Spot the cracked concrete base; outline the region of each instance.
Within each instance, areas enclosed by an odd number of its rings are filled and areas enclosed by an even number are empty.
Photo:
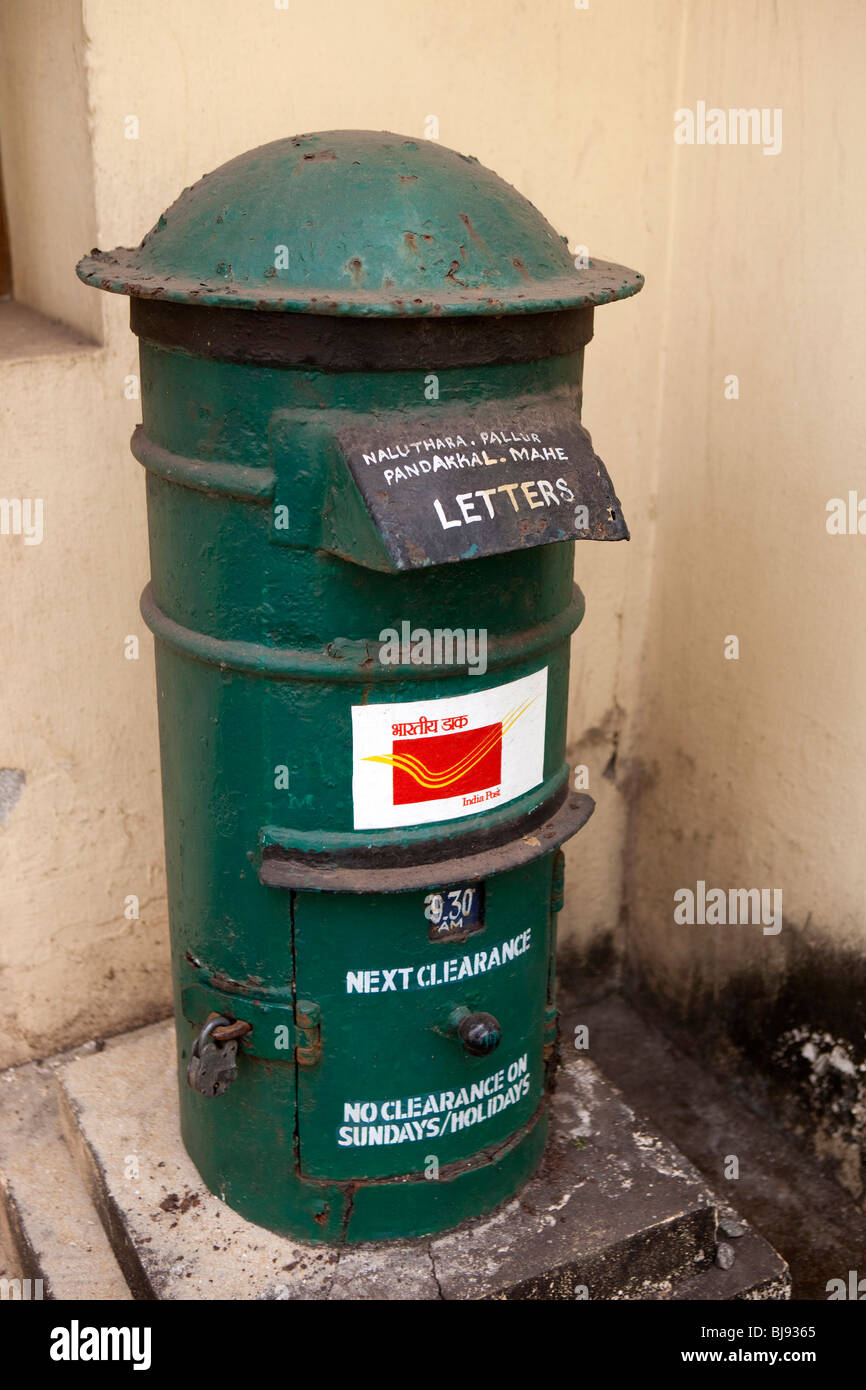
[[[562,986],[560,992],[564,1034],[571,1034],[577,1025],[588,1027],[594,1060],[627,1099],[653,1116],[653,1122],[685,1151],[717,1193],[735,1202],[742,1215],[783,1252],[792,1272],[792,1299],[826,1301],[828,1280],[862,1266],[866,1242],[866,1213],[834,1179],[832,1165],[817,1165],[802,1137],[777,1110],[758,1108],[754,1098],[731,1086],[723,1070],[712,1074],[618,996],[580,1002]],[[726,1173],[728,1155],[738,1156],[736,1177]],[[744,1241],[737,1244],[737,1264],[744,1254]]]
[[[726,1271],[715,1267],[717,1206],[698,1173],[674,1148],[639,1122],[593,1064],[576,1054],[561,1073],[555,1099],[552,1137],[536,1176],[516,1196],[490,1216],[433,1239],[333,1250],[307,1246],[275,1235],[242,1219],[205,1189],[179,1138],[172,1024],[165,1023],[132,1034],[95,1054],[76,1058],[56,1070],[66,1139],[134,1297],[178,1300],[223,1299],[343,1300],[785,1298],[788,1286],[785,1262],[753,1231],[738,1240],[745,1257]]]

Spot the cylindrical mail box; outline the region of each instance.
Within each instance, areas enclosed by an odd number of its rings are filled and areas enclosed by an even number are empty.
[[[583,598],[572,582],[573,540],[626,538],[620,504],[580,422],[582,359],[595,305],[636,293],[640,275],[597,260],[577,269],[564,241],[526,200],[475,161],[428,142],[365,132],[333,132],[277,141],[233,160],[183,193],[136,250],[94,251],[78,268],[86,283],[132,296],[132,326],[140,341],[143,420],[131,448],[146,470],[152,577],[141,610],[155,637],[183,1140],[209,1188],[251,1221],[307,1241],[342,1243],[430,1234],[493,1208],[528,1178],[543,1149],[556,1055],[555,924],[561,893],[562,845],[591,815],[592,799],[570,788],[565,746],[570,636],[582,618]]]

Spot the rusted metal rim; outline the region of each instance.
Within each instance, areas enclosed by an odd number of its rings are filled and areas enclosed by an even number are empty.
[[[276,314],[263,310],[224,308],[133,298],[130,304],[130,329],[149,343],[207,358],[273,367],[310,366],[332,371],[426,369],[532,361],[576,352],[592,339],[593,307],[587,307],[494,317],[397,319],[336,317],[309,313]]]
[[[644,274],[622,265],[592,257],[587,268],[538,280],[524,291],[510,287],[497,294],[487,285],[475,289],[426,291],[413,295],[411,291],[391,297],[383,290],[311,288],[256,285],[204,283],[191,275],[146,271],[135,263],[143,247],[103,251],[95,248],[76,265],[77,276],[86,284],[105,291],[151,301],[228,309],[263,311],[270,315],[304,313],[320,316],[411,319],[450,317],[499,317],[503,315],[540,313],[604,305],[632,296],[644,287]]]
[[[448,821],[382,830],[330,831],[318,827],[306,830],[268,824],[259,831],[259,852],[274,846],[291,858],[320,863],[345,863],[369,867],[415,865],[440,859],[442,842],[458,844],[467,854],[498,846],[548,819],[561,804],[569,791],[572,771],[564,761],[553,773],[531,789],[496,809],[486,809],[482,817],[457,817]]]
[[[360,860],[363,850],[348,851],[344,856],[293,853],[278,846],[268,846],[263,852],[259,876],[263,885],[296,890],[353,893],[397,893],[463,882],[479,881],[526,864],[556,849],[584,825],[594,811],[595,801],[585,793],[568,793],[552,812],[549,801],[539,808],[539,823],[527,824],[527,820],[499,828],[496,836],[498,843],[471,850],[468,841],[463,852],[420,863],[389,865],[383,851],[376,851],[377,866]],[[479,831],[475,842],[477,846],[489,832]],[[435,847],[441,851],[441,841]]]
[[[339,682],[398,683],[407,679],[417,682],[465,673],[465,666],[383,664],[379,658],[380,643],[373,640],[349,642],[336,638],[323,649],[313,650],[272,646],[251,642],[221,639],[186,628],[169,618],[154,601],[151,583],[146,586],[139,606],[144,621],[158,639],[193,660],[263,678]],[[585,597],[575,584],[571,602],[546,623],[505,637],[488,637],[487,666],[491,669],[531,661],[541,653],[568,639],[584,617]]]

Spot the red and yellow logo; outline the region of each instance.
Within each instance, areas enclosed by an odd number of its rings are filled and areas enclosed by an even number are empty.
[[[501,761],[503,736],[533,703],[534,697],[524,701],[498,722],[470,730],[454,730],[453,725],[466,720],[444,719],[440,721],[421,718],[415,724],[393,726],[394,733],[422,734],[422,737],[394,738],[391,754],[371,755],[362,760],[392,765],[393,771],[393,805],[401,805],[471,794],[495,786],[502,780]],[[439,722],[450,730],[438,733]]]

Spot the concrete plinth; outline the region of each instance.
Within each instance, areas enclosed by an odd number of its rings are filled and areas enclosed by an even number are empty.
[[[206,1189],[180,1141],[172,1024],[151,1027],[56,1069],[66,1140],[133,1296],[164,1299],[449,1299],[722,1299],[787,1297],[789,1284],[785,1262],[753,1231],[725,1240],[735,1257],[729,1269],[716,1265],[718,1205],[694,1168],[677,1150],[643,1125],[592,1063],[576,1053],[561,1071],[554,1104],[552,1136],[538,1172],[519,1194],[490,1216],[436,1238],[337,1250],[306,1246],[249,1224]]]

